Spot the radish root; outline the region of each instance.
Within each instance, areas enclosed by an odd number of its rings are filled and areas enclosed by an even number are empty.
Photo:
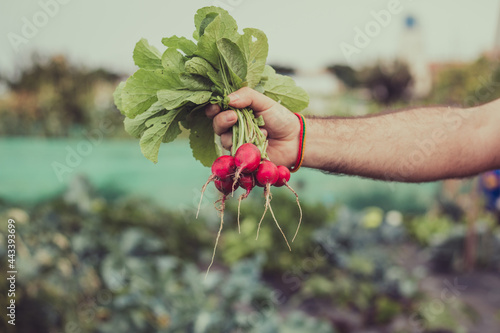
[[[247,191],[247,192],[243,194],[239,197],[238,204],[237,225],[238,223],[238,232],[241,233],[240,228],[240,210],[241,202],[242,200],[247,198],[250,192],[251,191]]]
[[[238,204],[238,208],[237,219],[238,231],[239,235],[241,233],[240,226],[240,208],[241,202],[243,198],[244,195],[242,195],[239,197]]]
[[[273,218],[285,241],[290,251],[291,251],[291,248],[287,239],[276,218],[272,209],[272,207],[270,203],[272,198],[272,196],[270,190],[270,184],[267,184],[264,191],[266,200],[265,207],[265,209],[258,226],[256,240],[258,239],[261,224],[266,213],[268,208],[269,208],[270,211]]]
[[[286,182],[285,181],[285,186],[296,196],[296,200],[300,213],[299,223],[297,227],[296,231],[292,240],[293,243],[298,233],[299,229],[300,228],[303,215],[303,214],[299,200],[299,199],[298,195],[290,185]]]
[[[266,198],[265,208],[264,212],[258,225],[256,240],[258,240],[260,228],[265,215],[270,204],[270,186],[271,185],[267,184],[264,190],[265,200]]]
[[[234,179],[232,187],[232,193],[234,193],[236,187],[236,183],[237,184],[240,177],[241,171],[241,169],[237,169],[233,177]]]
[[[291,248],[286,237],[279,224],[275,216],[271,205],[269,205],[269,208],[272,216],[278,228],[282,234],[289,249],[291,252]]]
[[[207,181],[202,188],[201,193],[201,195],[197,211],[196,218],[197,220],[201,206],[202,201],[203,197],[203,195],[206,189],[210,182],[212,182],[214,179],[215,178],[214,175],[211,175],[208,179]]]
[[[221,204],[220,208],[218,208],[221,214],[221,218],[220,227],[217,235],[216,240],[214,247],[210,265],[208,267],[205,276],[205,280],[207,276],[211,267],[213,264],[215,256],[216,250],[223,226],[223,221],[225,206],[226,195],[224,195],[222,199],[218,200],[219,202],[220,200]]]

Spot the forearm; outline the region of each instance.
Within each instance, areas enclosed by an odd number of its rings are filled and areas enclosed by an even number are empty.
[[[310,167],[336,173],[348,174],[384,180],[391,180],[407,182],[419,182],[450,178],[466,177],[490,169],[500,167],[499,154],[495,153],[500,145],[499,139],[500,125],[498,119],[497,104],[492,104],[472,109],[444,108],[423,108],[359,118],[307,118],[307,136],[303,166]],[[498,131],[491,123],[496,121],[498,125]]]

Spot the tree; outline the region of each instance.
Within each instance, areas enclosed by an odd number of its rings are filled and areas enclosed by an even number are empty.
[[[68,135],[74,125],[84,127],[89,125],[94,106],[95,85],[99,82],[104,82],[114,85],[120,77],[116,74],[102,69],[89,70],[69,63],[64,56],[55,56],[48,59],[44,59],[37,55],[32,55],[30,65],[20,69],[14,77],[10,78],[0,75],[1,80],[7,85],[11,92],[8,98],[7,107],[0,111],[3,121],[0,125],[0,133],[14,135],[39,134],[47,136]]]
[[[349,66],[345,65],[333,65],[326,68],[343,82],[346,87],[351,89],[362,88],[368,88],[373,99],[379,103],[386,105],[402,100],[408,97],[408,90],[412,81],[412,77],[407,65],[399,61],[395,61],[388,64],[378,63],[372,66],[365,67],[359,70],[356,70]]]

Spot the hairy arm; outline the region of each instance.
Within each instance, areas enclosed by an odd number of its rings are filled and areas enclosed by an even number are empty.
[[[472,108],[428,107],[363,117],[340,118],[336,117],[307,117],[307,136],[305,145],[303,166],[323,170],[328,172],[362,176],[382,180],[408,182],[422,182],[442,179],[467,177],[488,170],[500,168],[500,100]],[[263,130],[269,139],[268,155],[275,164],[291,167],[296,160],[299,141],[300,126],[297,117],[275,101],[249,88],[243,88],[230,95],[230,105],[237,108],[251,107],[257,116],[262,115],[266,124]],[[236,122],[236,114],[232,111],[221,111],[215,104],[206,110],[207,116],[214,118],[214,130],[220,135],[223,146],[229,149],[231,145],[230,127]]]
[[[407,182],[420,182],[451,178],[467,177],[484,171],[500,167],[500,100],[477,107],[467,109],[455,108],[429,107],[358,118],[314,118],[308,119],[307,137],[304,160],[304,166],[336,173],[355,175],[377,179]]]

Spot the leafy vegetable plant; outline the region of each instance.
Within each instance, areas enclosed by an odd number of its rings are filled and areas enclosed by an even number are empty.
[[[309,97],[303,89],[296,86],[292,78],[277,74],[273,68],[267,65],[268,43],[266,35],[258,29],[247,28],[240,34],[235,20],[223,9],[211,6],[199,9],[194,18],[195,23],[194,40],[175,36],[163,38],[162,43],[168,48],[162,53],[143,38],[137,43],[133,53],[134,62],[140,68],[126,81],[120,83],[114,94],[115,104],[125,117],[124,124],[127,132],[140,140],[141,150],[145,157],[156,163],[161,143],[172,142],[181,132],[181,126],[191,132],[189,138],[193,156],[205,166],[212,166],[212,175],[206,185],[213,180],[217,188],[223,195],[221,201],[221,229],[225,199],[240,185],[247,191],[239,200],[246,197],[255,185],[265,186],[266,210],[270,207],[270,186],[277,182],[282,185],[290,178],[278,180],[276,166],[266,159],[267,138],[258,128],[264,125],[263,117],[256,117],[250,108],[236,109],[229,106],[229,94],[243,87],[252,88],[279,102],[293,112],[299,112],[308,105]],[[204,115],[204,107],[210,104],[218,104],[223,110],[234,109],[238,116],[238,122],[233,127],[233,145],[230,154],[235,160],[215,161],[223,153],[216,142],[211,120]],[[238,158],[238,150],[243,157]],[[263,180],[259,183],[260,176]]]

